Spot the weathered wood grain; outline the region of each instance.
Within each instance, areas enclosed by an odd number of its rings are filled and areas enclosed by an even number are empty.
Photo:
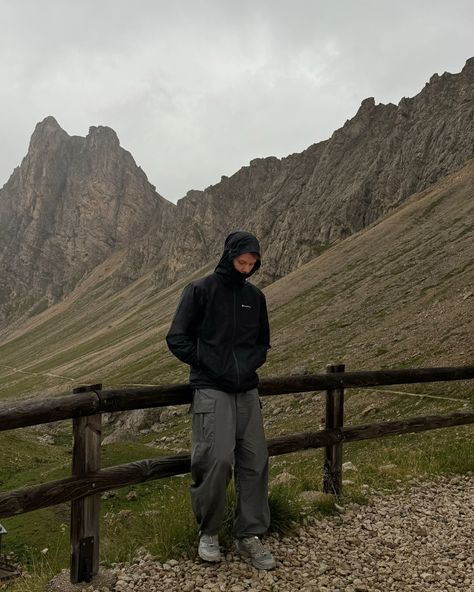
[[[99,567],[99,556],[100,530],[99,526],[100,512],[100,494],[93,495],[73,500],[71,504],[71,532],[71,562],[70,577],[73,584],[91,581],[92,577],[98,573]],[[102,414],[97,414],[92,416],[73,418],[73,434],[74,440],[72,456],[72,476],[80,478],[99,471],[101,466],[101,438]],[[90,387],[81,387],[73,392],[99,391],[102,385],[94,385]]]
[[[82,497],[133,484],[174,475],[190,472],[190,455],[180,455],[155,459],[148,459],[107,468],[80,478],[71,477],[35,486],[15,490],[8,493],[0,494],[0,516],[5,517],[19,514],[81,498]]]
[[[342,442],[325,447],[325,451],[323,469],[323,492],[338,495],[342,494],[342,470],[343,448]],[[343,427],[344,419],[344,388],[326,390],[326,419],[325,424],[326,430],[336,430]],[[345,365],[341,364],[339,365],[327,365],[327,374],[343,373],[345,369]]]
[[[151,480],[190,472],[190,454],[183,454],[164,458],[143,460],[104,469],[80,478],[72,477],[35,486],[16,490],[0,494],[0,518],[24,513],[113,489]],[[336,444],[370,439],[399,434],[412,433],[441,428],[474,423],[474,411],[454,413],[444,416],[414,417],[398,421],[349,426],[329,431],[310,432],[275,438],[267,441],[270,456],[275,456],[312,448],[319,448]]]
[[[97,413],[186,404],[191,402],[191,389],[189,384],[178,384],[136,389],[108,390],[64,396],[51,399],[37,399],[0,405],[0,431],[13,429]],[[292,376],[262,379],[259,386],[260,396],[280,395],[298,392],[320,391],[329,389],[363,387],[474,379],[474,366],[454,368],[429,368],[336,373],[316,375]]]
[[[0,405],[0,431],[15,429],[28,426],[37,425],[77,417],[90,415],[99,412],[100,402],[96,393],[92,392],[73,395],[67,395],[49,399],[34,399],[4,404]]]

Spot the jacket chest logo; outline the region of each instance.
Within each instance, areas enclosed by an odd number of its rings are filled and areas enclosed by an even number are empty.
[[[249,305],[245,304],[241,304],[241,307],[244,309],[250,309],[253,308]]]

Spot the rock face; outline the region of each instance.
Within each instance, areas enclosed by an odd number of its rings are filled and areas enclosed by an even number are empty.
[[[202,191],[191,191],[178,202],[174,225],[177,231],[150,257],[157,267],[157,283],[163,285],[197,267],[195,261],[205,261],[219,254],[224,236],[239,227],[256,232],[264,246],[264,264],[259,275],[263,284],[267,284],[283,276],[320,253],[325,246],[359,231],[395,207],[412,194],[426,188],[474,157],[474,58],[470,58],[461,73],[434,75],[417,97],[402,99],[398,105],[376,105],[373,98],[364,100],[354,118],[350,120],[328,140],[311,146],[301,154],[294,154],[282,159],[273,157],[257,159],[230,177],[223,177],[221,182]]]
[[[68,136],[51,116],[38,125],[31,139],[29,152],[0,193],[0,328],[26,310],[31,314],[59,300],[76,286],[84,276],[113,253],[124,251],[114,277],[121,286],[152,270],[156,287],[164,287],[219,256],[225,234],[240,228],[256,232],[264,247],[264,263],[258,279],[263,286],[281,277],[318,255],[325,247],[366,227],[416,192],[421,191],[474,157],[474,57],[469,60],[459,74],[434,75],[417,96],[402,99],[398,105],[376,105],[372,97],[363,101],[356,115],[327,140],[313,145],[303,152],[280,159],[273,157],[257,159],[204,191],[191,191],[174,206],[159,195],[128,152],[122,149],[115,133],[107,127],[92,127],[86,138]]]
[[[108,127],[91,127],[87,137],[71,137],[61,128],[53,117],[48,117],[38,124],[32,136],[28,153],[0,193],[0,320],[6,321],[21,310],[28,310],[32,313],[60,300],[89,272],[116,250],[127,247],[152,226],[157,230],[159,243],[160,229],[168,223],[168,218],[175,207],[158,195],[130,154],[121,148],[115,132]]]

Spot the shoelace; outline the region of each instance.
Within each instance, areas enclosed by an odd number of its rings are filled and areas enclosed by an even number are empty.
[[[208,537],[204,542],[210,546],[218,546],[218,537],[214,535],[208,535]]]
[[[266,554],[266,550],[262,544],[258,537],[254,537],[248,543],[252,553],[256,556],[261,556]]]

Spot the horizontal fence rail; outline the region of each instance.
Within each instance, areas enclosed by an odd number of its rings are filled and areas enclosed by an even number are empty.
[[[182,454],[156,459],[146,459],[103,469],[82,478],[71,477],[0,494],[0,519],[93,495],[113,489],[190,472],[190,454]],[[404,420],[342,427],[335,430],[323,430],[316,432],[308,432],[274,438],[267,441],[269,456],[276,456],[308,449],[315,449],[338,444],[417,432],[462,425],[474,424],[474,412],[458,412],[443,416],[430,416],[416,417]]]
[[[9,430],[100,413],[105,413],[139,409],[187,404],[191,403],[192,392],[189,384],[179,384],[136,389],[100,390],[100,384],[96,391],[79,393],[41,400],[36,399],[0,405],[0,431]],[[301,392],[324,391],[329,389],[367,387],[474,379],[474,366],[452,368],[431,368],[353,372],[337,372],[329,374],[304,375],[262,379],[259,385],[259,396],[281,395]]]
[[[136,389],[102,390],[101,384],[74,389],[73,394],[53,398],[28,400],[0,405],[0,431],[9,430],[69,419],[73,420],[72,476],[39,485],[22,488],[0,494],[0,519],[71,501],[71,579],[72,583],[89,582],[99,569],[100,516],[100,494],[109,490],[148,481],[190,472],[190,454],[185,454],[138,461],[102,469],[100,461],[101,451],[102,414],[139,409],[190,404],[193,393],[189,384],[148,387]],[[340,495],[342,491],[342,468],[343,444],[358,441],[462,425],[474,424],[474,411],[457,412],[442,416],[413,417],[396,421],[349,426],[344,426],[344,389],[433,382],[469,380],[474,378],[474,366],[451,368],[431,368],[353,372],[344,373],[344,365],[330,365],[326,374],[292,376],[262,379],[259,385],[259,395],[264,396],[321,391],[326,391],[326,430],[281,436],[267,441],[269,456],[275,456],[308,449],[324,448],[323,487],[324,492]]]

